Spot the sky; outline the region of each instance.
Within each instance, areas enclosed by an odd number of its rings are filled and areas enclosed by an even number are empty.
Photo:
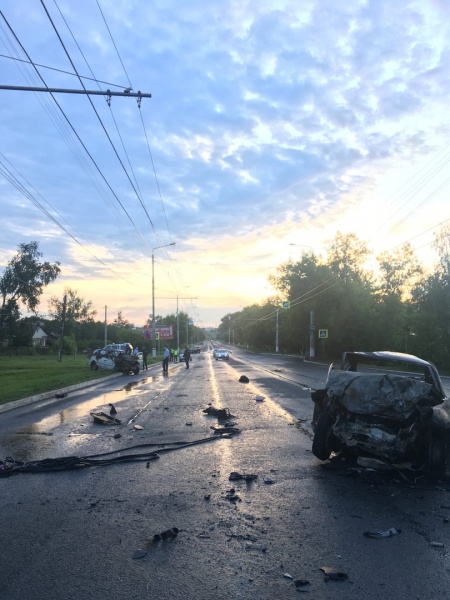
[[[2,0],[0,7],[0,85],[122,92],[120,96],[89,95],[0,89],[0,275],[20,244],[37,240],[44,260],[61,262],[62,275],[45,290],[38,312],[46,315],[50,296],[62,297],[67,286],[92,303],[100,320],[112,321],[121,310],[124,317],[140,327],[152,313],[154,289],[156,316],[186,311],[198,327],[217,327],[222,317],[275,294],[267,279],[284,261],[300,259],[306,251],[324,257],[338,233],[355,233],[376,255],[410,242],[423,265],[432,270],[438,258],[432,246],[434,235],[450,222],[449,182],[450,4],[447,0],[221,0],[76,0]],[[126,88],[152,95],[140,102],[123,92]]]

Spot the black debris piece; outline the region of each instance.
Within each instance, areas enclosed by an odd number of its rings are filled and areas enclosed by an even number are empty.
[[[306,586],[310,584],[310,581],[305,579],[297,579],[299,580],[295,580],[294,583],[295,587],[298,588]]]
[[[242,474],[238,472],[231,472],[229,478],[230,481],[237,480],[243,480],[248,481],[257,479],[257,474]]]
[[[104,425],[108,425],[121,424],[121,422],[119,419],[112,417],[112,416],[102,412],[90,412],[91,416],[94,418],[94,422]]]
[[[233,427],[219,427],[211,426],[215,434],[232,433],[240,433],[240,429]]]
[[[222,419],[226,419],[233,418],[228,408],[224,408],[218,409],[212,406],[209,406],[205,409],[203,409],[203,413],[204,413],[211,416],[216,416],[219,420]]]
[[[150,545],[159,541],[166,541],[174,539],[178,534],[179,530],[177,527],[173,527],[173,528],[166,530],[159,534],[155,534],[151,540],[147,543]]]
[[[55,394],[55,396],[57,399],[61,399],[67,397],[68,394],[66,393],[59,393]]]
[[[364,536],[368,538],[381,539],[391,537],[398,534],[399,533],[401,533],[401,529],[391,528],[390,529],[383,531],[373,532],[367,531],[363,533]]]
[[[110,415],[114,415],[117,414],[117,410],[115,408],[113,404],[109,403],[110,409]]]
[[[244,375],[241,375],[239,379],[239,382],[244,383],[249,383],[249,381],[250,381],[248,377]]]
[[[324,566],[319,569],[324,573],[324,580],[327,581],[331,580],[340,581],[344,581],[348,579],[348,575],[346,573],[342,572],[337,569],[333,567]]]

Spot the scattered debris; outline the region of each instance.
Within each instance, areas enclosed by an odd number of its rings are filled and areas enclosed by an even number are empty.
[[[228,408],[218,409],[212,406],[208,406],[206,409],[202,409],[204,413],[212,416],[216,416],[219,419],[224,419],[233,418]]]
[[[118,439],[122,437],[122,434],[118,433],[115,433],[113,437],[115,438],[113,439]]]
[[[94,418],[94,422],[98,423],[99,424],[106,425],[121,424],[120,420],[102,412],[90,412],[91,416]]]
[[[212,426],[210,427],[214,432],[215,434],[230,433],[240,433],[240,429],[233,427],[229,427],[223,426],[225,427],[218,427]]]
[[[364,537],[379,539],[391,537],[399,533],[401,533],[401,529],[391,528],[385,531],[371,532],[367,531],[363,533]]]
[[[110,415],[114,415],[117,414],[117,410],[115,408],[113,404],[109,403],[110,408],[111,407],[110,411]]]
[[[246,542],[245,549],[248,550],[254,550],[259,551],[266,552],[267,548],[266,547],[259,543],[248,542],[247,544]]]
[[[139,559],[144,557],[148,554],[147,553],[145,550],[139,549],[135,551],[132,556],[133,559]]]
[[[55,398],[60,399],[67,397],[68,394],[66,393],[57,393],[56,395],[55,393]]]
[[[245,480],[247,481],[257,479],[257,474],[241,474],[237,472],[231,472],[229,478],[230,481],[235,480]]]
[[[260,395],[256,395],[255,400],[258,402],[263,402],[265,398],[264,396]]]
[[[208,494],[204,496],[204,500],[207,501],[209,501],[211,497],[211,494]]]
[[[250,381],[248,377],[244,375],[241,375],[239,379],[239,382],[244,383],[249,383],[249,381]]]
[[[288,573],[284,573],[283,576],[285,578],[293,580],[293,577]]]
[[[296,588],[302,587],[306,586],[310,584],[310,581],[308,580],[303,579],[299,579],[294,581],[294,584]]]
[[[186,422],[186,426],[192,426],[192,422]]]
[[[197,538],[204,539],[210,539],[211,536],[204,532],[203,532],[199,534],[198,533]]]
[[[272,484],[274,483],[274,479],[273,481],[270,477],[264,477],[263,482],[266,484]]]
[[[326,581],[333,580],[340,581],[344,581],[348,579],[348,575],[346,573],[342,572],[337,569],[333,567],[324,566],[319,569],[324,573],[324,580]]]
[[[235,489],[233,488],[229,489],[231,490],[227,490],[226,495],[226,499],[230,501],[231,502],[236,502],[241,500],[239,496],[235,493]]]
[[[172,540],[178,535],[179,531],[178,527],[173,527],[173,528],[166,530],[159,534],[155,534],[151,539],[146,542],[145,547],[148,548],[154,544],[160,541],[167,541]]]
[[[442,548],[444,547],[444,543],[436,542],[432,541],[434,542],[430,542],[430,546],[435,547]]]
[[[178,527],[174,527],[172,528],[164,531],[160,534],[156,534],[153,538],[155,541],[162,540],[166,541],[172,539],[174,539],[177,535],[179,531]]]
[[[143,430],[144,428],[143,426],[139,425],[135,425],[132,427],[136,430]]]

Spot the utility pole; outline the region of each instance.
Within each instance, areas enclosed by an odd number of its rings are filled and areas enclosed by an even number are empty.
[[[105,304],[105,309],[104,330],[104,347],[106,347],[107,343],[107,307]]]
[[[60,338],[59,356],[58,361],[61,362],[62,358],[64,339],[65,320],[66,316],[67,297],[68,296],[64,295],[63,303],[62,318],[62,322]]]
[[[275,345],[275,352],[278,353],[279,351],[279,310],[277,307],[276,316],[276,326]]]
[[[315,358],[315,332],[316,330],[314,322],[314,310],[310,310],[310,351],[309,356],[311,359]]]

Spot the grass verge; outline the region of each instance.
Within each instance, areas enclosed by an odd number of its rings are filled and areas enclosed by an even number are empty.
[[[103,370],[91,371],[86,364],[86,355],[75,357],[63,356],[62,361],[58,362],[54,356],[26,356],[14,357],[4,356],[0,357],[0,405],[29,396],[63,388],[75,384],[98,379],[111,375],[110,371]]]

